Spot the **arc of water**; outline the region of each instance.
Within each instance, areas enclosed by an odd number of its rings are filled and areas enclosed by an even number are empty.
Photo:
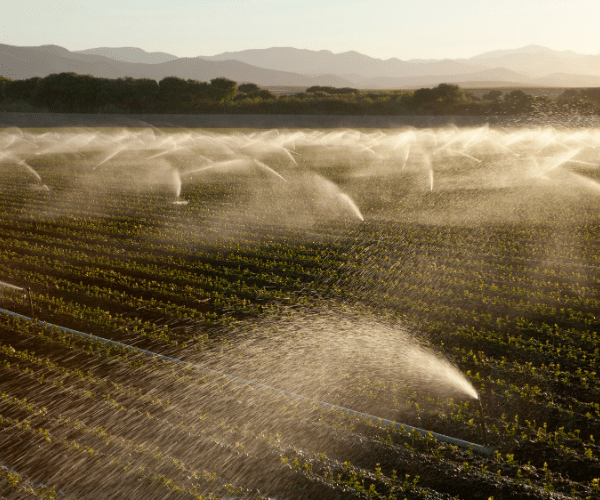
[[[520,155],[505,145],[501,143],[501,142],[494,139],[489,139],[491,143],[496,145],[510,154],[516,157],[520,157]]]
[[[449,148],[452,145],[456,143],[459,139],[459,137],[455,137],[455,138],[447,142],[433,151],[432,155],[436,155],[444,150]]]
[[[335,132],[331,132],[328,134],[324,134],[321,138],[321,139],[317,141],[317,143],[321,142],[320,143],[329,145],[339,139],[346,135],[347,131],[343,130]]]
[[[17,286],[3,281],[0,281],[0,287],[2,287],[14,290],[20,291],[24,291],[26,290],[22,287]]]
[[[513,134],[513,136],[511,138],[510,136],[506,139],[506,143],[504,144],[507,146],[516,143],[522,139],[525,134],[523,133],[519,133],[521,134]]]
[[[124,144],[120,144],[110,152],[109,153],[105,158],[96,165],[93,169],[94,170],[102,165],[114,157],[122,151],[128,147]]]
[[[368,152],[374,157],[377,159],[383,159],[383,157],[379,154],[374,151],[371,146],[366,146],[359,150],[358,153]]]
[[[402,166],[401,171],[405,169],[408,159],[410,155],[411,145],[415,139],[415,135],[411,132],[410,134],[403,134],[400,138],[396,140],[392,149],[392,154],[394,154],[398,148],[402,146],[402,154],[400,157],[402,161]]]
[[[491,457],[493,452],[492,448],[444,435],[392,421],[339,406],[273,387],[214,370],[207,367],[186,362],[137,347],[75,330],[61,326],[51,324],[4,309],[0,309],[0,313],[36,323],[45,328],[55,328],[70,334],[90,340],[108,344],[133,351],[155,359],[188,367],[247,385],[267,390],[300,400],[316,403],[324,407],[345,413],[345,414],[367,419],[384,426],[398,428],[411,432],[415,432],[425,436],[432,437],[438,441],[445,442],[478,452]]]
[[[282,176],[277,172],[270,167],[263,163],[257,160],[253,160],[256,165],[261,169],[273,175],[287,183],[289,182]]]
[[[296,155],[300,156],[300,154],[292,150],[289,150],[289,149],[282,146],[281,148],[290,160],[297,166],[298,166],[297,162],[296,161],[292,155],[292,153],[296,154]]]
[[[392,150],[396,150],[398,147],[403,146],[403,145],[408,143],[409,144],[414,141],[416,140],[416,136],[414,132],[410,131],[411,132],[403,132],[398,134],[393,144]]]
[[[288,183],[286,179],[277,172],[265,164],[255,159],[247,159],[228,160],[219,162],[214,162],[207,166],[185,172],[181,175],[184,177],[188,177],[194,174],[212,169],[223,169],[240,167],[244,168],[248,168],[252,166],[256,167]]]
[[[346,205],[348,205],[354,215],[356,215],[360,220],[364,222],[364,218],[358,207],[348,194],[341,192],[338,195],[341,200],[343,200]]]
[[[484,131],[487,132],[489,131],[489,124],[485,124],[483,127],[479,127],[475,129],[475,130],[468,139],[467,142],[463,145],[463,149],[467,149],[471,144],[475,142],[475,140],[479,138]]]
[[[282,143],[282,146],[288,148],[286,149],[291,150],[295,152],[296,146],[296,140],[304,138],[304,134],[301,132],[296,132],[292,133],[289,133],[285,135]]]
[[[438,148],[438,138],[436,134],[429,130],[423,130],[415,133],[416,137],[416,140],[420,143],[423,148],[427,147],[427,141],[430,141],[429,147]]]
[[[152,145],[151,149],[155,149],[168,148],[168,146],[173,144],[174,140],[172,136],[168,135],[164,134],[166,135],[161,135],[157,137],[155,135],[155,140],[156,142]]]
[[[194,155],[194,152],[190,149],[184,146],[179,146],[175,145],[174,147],[167,149],[164,150],[156,154],[146,158],[146,160],[147,160],[159,157],[168,154],[172,154],[180,152],[186,152],[190,155]]]
[[[83,147],[87,146],[89,144],[98,136],[98,132],[93,133],[84,133],[76,135],[66,142],[73,144],[73,147],[79,150]]]
[[[140,122],[146,127],[139,131],[136,135],[137,138],[144,143],[145,147],[148,147],[148,145],[156,141],[158,137],[164,135],[162,131],[150,123],[146,122]]]
[[[478,163],[482,163],[482,160],[479,159],[462,151],[454,151],[453,153],[467,158],[472,160]]]
[[[175,199],[176,201],[179,197],[181,193],[182,184],[181,177],[179,171],[175,168],[171,167],[170,174],[171,178],[171,182],[175,192]]]
[[[48,191],[48,187],[44,183],[40,175],[29,165],[23,160],[22,160],[17,163],[23,167],[35,177],[39,184],[41,184]]]
[[[411,147],[410,143],[408,143],[404,151],[404,155],[402,157],[402,170],[404,170],[406,166],[408,159],[410,155],[410,147]]]
[[[198,173],[212,169],[216,169],[216,170],[242,166],[244,163],[246,167],[251,160],[243,159],[237,159],[235,160],[228,160],[215,162],[211,161],[210,165],[195,169],[186,171],[182,173],[182,177],[188,177]]]
[[[538,161],[538,166],[542,171],[538,176],[540,177],[557,168],[561,165],[569,161],[581,151],[579,147],[578,149],[565,152],[565,153],[558,155],[551,159],[552,160],[544,163],[546,164],[540,167],[539,163]]]
[[[223,139],[221,139],[213,137],[209,137],[209,142],[213,145],[220,149],[222,153],[233,156],[236,154],[225,142]]]
[[[242,153],[249,156],[257,155],[260,157],[262,153],[281,153],[293,162],[297,166],[298,166],[296,161],[288,148],[286,148],[282,145],[283,141],[271,141],[267,144],[261,143],[258,139],[250,142],[244,145],[239,148]]]
[[[218,168],[218,164],[222,162],[217,162],[210,165],[196,169],[184,172],[180,175],[183,177],[188,177],[193,175],[194,174],[211,169]]]
[[[8,135],[7,139],[1,143],[0,144],[3,149],[7,149],[10,146],[16,141],[16,136],[13,134],[9,134],[11,135],[5,134]]]

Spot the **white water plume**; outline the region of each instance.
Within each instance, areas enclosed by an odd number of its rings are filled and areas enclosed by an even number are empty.
[[[580,148],[572,150],[568,150],[560,154],[552,156],[548,158],[542,158],[542,160],[536,160],[536,164],[539,170],[539,171],[534,173],[534,175],[540,177],[544,176],[548,173],[562,165],[570,161],[579,154]]]
[[[2,281],[0,281],[0,288],[6,288],[17,291],[24,291],[24,288],[18,286]]]
[[[169,173],[170,177],[171,184],[174,191],[176,201],[179,198],[181,191],[182,184],[180,175],[178,171],[174,168],[172,168]]]
[[[353,201],[347,194],[340,192],[337,196],[349,207],[351,211],[356,217],[362,221],[364,221],[364,218],[359,209]]]
[[[323,218],[329,218],[332,214],[349,215],[355,217],[361,221],[365,220],[358,207],[349,195],[345,193],[333,182],[317,174],[304,177],[304,192],[308,199],[314,207],[317,215],[319,215]]]
[[[37,171],[30,165],[24,160],[20,158],[16,155],[9,152],[0,152],[0,170],[4,170],[14,168],[16,167],[17,170],[23,170],[35,179],[37,185],[39,185],[43,189],[48,190],[48,188]]]
[[[103,158],[94,168],[95,169],[99,167],[108,161],[113,158],[122,151],[126,149],[127,146],[124,144],[118,144],[105,154]]]
[[[290,150],[283,146],[283,136],[281,140],[265,142],[258,138],[240,147],[239,150],[250,157],[261,160],[273,155],[279,156],[291,161],[297,167],[297,163]]]
[[[535,190],[524,191],[525,186],[556,190],[561,197],[566,194],[560,181],[571,171],[588,178],[589,182],[575,181],[567,184],[568,190],[578,190],[598,182],[600,135],[599,129],[581,129],[460,127],[366,131],[345,129],[323,130],[272,130],[245,132],[241,130],[219,133],[199,129],[164,131],[155,128],[121,129],[117,131],[62,129],[41,134],[7,128],[0,135],[0,186],[16,185],[17,169],[26,170],[37,184],[60,188],[67,182],[73,191],[80,189],[90,196],[113,196],[120,192],[151,192],[160,184],[178,200],[182,192],[213,183],[235,182],[242,192],[255,191],[272,213],[292,214],[312,205],[316,214],[334,213],[359,220],[368,219],[367,207],[384,205],[391,208],[410,200],[405,206],[420,206],[416,202],[423,194],[448,195],[445,211],[453,217],[473,217],[472,210],[478,210],[477,218],[487,216],[481,207],[491,207],[497,219],[503,209],[499,190],[522,189],[523,202],[539,203]],[[487,193],[492,201],[472,205],[467,211],[459,200],[452,206],[452,198],[468,191]],[[254,210],[256,205],[253,200],[246,210]],[[58,167],[63,163],[70,166],[66,171]]]
[[[22,166],[25,170],[32,174],[37,181],[41,184],[43,184],[43,182],[41,176],[29,165],[24,161],[20,161],[19,160],[18,165]]]
[[[481,160],[462,151],[457,151],[455,154],[462,156],[471,160],[477,163],[482,163],[482,160]]]
[[[289,317],[262,321],[250,327],[245,333],[234,332],[234,348],[224,356],[215,361],[211,368],[278,388],[372,414],[401,421],[403,408],[394,404],[393,400],[405,391],[427,392],[441,398],[478,399],[478,393],[457,367],[401,325],[390,324],[351,312],[318,311]],[[379,404],[363,394],[361,388],[366,381],[381,388],[383,398]]]
[[[257,169],[266,173],[287,183],[286,179],[274,170],[265,164],[257,160],[242,158],[244,159],[224,160],[226,161],[213,162],[206,166],[197,169],[186,171],[182,175],[187,178],[193,177],[204,172],[215,171],[222,174],[241,173],[248,173],[249,169]]]
[[[257,160],[253,160],[255,165],[260,169],[280,179],[286,183],[288,183],[288,181],[282,176],[274,170],[263,163]]]

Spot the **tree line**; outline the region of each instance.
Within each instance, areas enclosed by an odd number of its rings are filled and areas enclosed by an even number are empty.
[[[513,90],[505,93],[493,89],[480,97],[454,84],[443,83],[433,88],[424,88],[413,90],[364,91],[352,88],[339,88],[327,86],[313,86],[295,94],[277,96],[253,83],[241,84],[223,77],[206,82],[169,76],[161,80],[126,78],[110,79],[72,73],[61,73],[19,80],[0,77],[0,109],[23,111],[42,111],[72,113],[227,113],[375,115],[423,114],[486,115],[513,115],[538,113],[561,114],[600,114],[600,88],[567,89],[555,99],[545,96],[534,96],[522,90]]]

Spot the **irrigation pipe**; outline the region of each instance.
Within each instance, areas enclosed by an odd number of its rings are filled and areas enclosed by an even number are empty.
[[[180,364],[250,386],[269,390],[290,397],[316,403],[322,406],[336,411],[340,411],[348,415],[363,418],[384,426],[391,427],[433,438],[438,441],[446,443],[466,449],[470,449],[480,454],[490,456],[494,450],[489,447],[407,425],[378,417],[321,401],[263,384],[220,372],[203,366],[190,363],[126,344],[85,333],[25,316],[5,309],[0,309],[0,313],[33,322],[45,328],[56,328],[70,334],[91,340],[113,345],[121,348],[125,348],[150,357],[171,363]]]
[[[6,465],[0,460],[0,471],[6,471],[10,473],[14,473],[18,474],[21,478],[24,477],[15,470],[11,468]],[[44,488],[50,488],[42,482],[37,483],[28,478],[25,478],[27,483],[33,486],[38,486]],[[66,493],[62,490],[58,490],[58,493],[68,500],[76,500],[76,497],[70,495]]]

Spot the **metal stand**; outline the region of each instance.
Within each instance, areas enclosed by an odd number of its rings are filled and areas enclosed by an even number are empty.
[[[481,426],[483,443],[486,444],[487,442],[486,434],[486,429],[484,417],[484,412],[483,407],[481,401],[481,399],[479,399],[480,413],[480,424]]]
[[[30,287],[27,288],[27,292],[30,308],[31,317],[34,318],[35,318],[35,316],[33,304],[31,289]]]

